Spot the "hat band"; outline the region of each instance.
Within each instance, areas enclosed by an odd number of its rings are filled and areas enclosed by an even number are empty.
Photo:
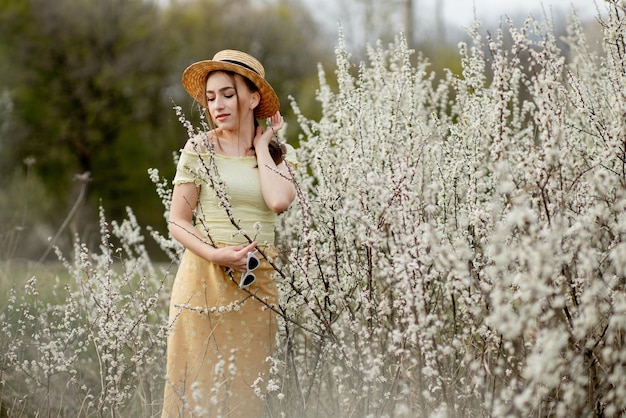
[[[220,60],[221,62],[225,62],[241,66],[255,73],[260,75],[257,71],[248,65],[242,62],[234,60]]]

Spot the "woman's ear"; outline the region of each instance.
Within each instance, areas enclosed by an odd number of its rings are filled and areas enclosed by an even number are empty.
[[[251,96],[249,109],[252,110],[256,108],[259,105],[260,101],[260,93],[258,92],[253,92]]]

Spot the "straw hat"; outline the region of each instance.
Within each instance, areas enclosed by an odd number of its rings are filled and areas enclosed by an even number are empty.
[[[265,79],[265,72],[263,67],[259,61],[248,54],[234,50],[224,50],[215,54],[212,60],[205,60],[194,63],[185,69],[182,76],[182,84],[190,95],[205,107],[207,106],[206,93],[206,82],[207,76],[210,72],[220,70],[231,71],[247,78],[253,82],[259,90],[261,98],[259,105],[255,109],[255,117],[259,119],[267,118],[273,115],[278,111],[280,106],[278,98],[274,90],[271,86]]]

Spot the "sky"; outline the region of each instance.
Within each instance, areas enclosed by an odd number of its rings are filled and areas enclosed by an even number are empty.
[[[539,17],[543,14],[542,5],[549,14],[551,9],[554,13],[566,14],[570,14],[572,5],[581,17],[595,16],[596,12],[596,7],[593,0],[476,0],[473,2],[470,0],[444,0],[444,7],[443,12],[445,20],[454,25],[461,26],[466,26],[473,21],[473,3],[475,3],[476,11],[479,20],[499,20],[500,17],[505,15],[516,16],[527,16],[531,13]],[[441,0],[418,0],[418,8],[421,2],[424,7],[435,8],[434,3]]]
[[[539,20],[543,20],[543,7],[548,15],[558,21],[564,21],[565,17],[571,14],[571,8],[573,7],[582,20],[592,19],[596,14],[596,6],[594,0],[414,0],[415,23],[427,31],[432,30],[429,26],[436,14],[436,4],[440,4],[443,19],[448,29],[454,32],[465,32],[464,28],[472,24],[474,15],[473,9],[476,8],[476,15],[479,21],[485,24],[498,24],[503,16],[508,16],[512,18],[515,25],[519,26],[530,13]],[[338,21],[343,27],[349,26],[353,16],[346,16],[347,4],[352,3],[364,3],[382,1],[382,0],[304,0],[309,7],[315,17],[334,33],[336,30]],[[396,1],[398,9],[402,7],[404,0],[383,0],[389,2]],[[597,0],[600,5],[600,11],[604,10],[604,0]]]

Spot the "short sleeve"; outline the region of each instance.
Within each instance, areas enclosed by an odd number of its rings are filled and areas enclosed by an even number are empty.
[[[299,163],[296,153],[295,149],[290,145],[286,143],[285,144],[286,150],[285,159],[286,161],[296,167],[300,164]]]
[[[178,162],[175,176],[173,182],[174,185],[186,183],[194,183],[197,185],[201,185],[200,169],[200,155],[183,149]]]

